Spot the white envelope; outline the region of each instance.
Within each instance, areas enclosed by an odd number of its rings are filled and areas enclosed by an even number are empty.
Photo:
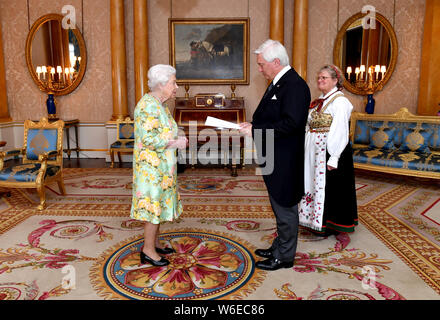
[[[222,120],[214,117],[208,116],[205,122],[205,126],[210,126],[214,127],[223,128],[238,129],[240,128],[238,124]]]

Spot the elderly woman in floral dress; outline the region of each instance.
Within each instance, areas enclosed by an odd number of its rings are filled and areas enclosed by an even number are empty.
[[[134,121],[135,139],[133,159],[133,192],[131,212],[131,218],[145,222],[144,233],[144,245],[140,254],[141,264],[148,263],[158,267],[169,264],[168,260],[158,254],[169,254],[175,251],[171,248],[163,248],[158,239],[160,223],[177,219],[182,211],[182,207],[177,189],[177,167],[176,148],[187,148],[187,138],[178,136],[177,125],[164,102],[175,97],[177,88],[176,79],[176,71],[172,66],[159,64],[151,67],[148,73],[150,92],[142,97],[134,110]]]

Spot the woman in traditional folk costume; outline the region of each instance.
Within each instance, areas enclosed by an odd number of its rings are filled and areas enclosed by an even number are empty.
[[[341,91],[344,78],[338,67],[331,65],[327,65],[320,69],[317,80],[317,87],[323,94],[311,103],[306,129],[305,148],[305,193],[299,205],[299,213],[300,225],[309,228],[314,234],[325,236],[342,232],[353,232],[358,221],[352,150],[349,140],[349,122],[353,106]]]
[[[131,212],[131,218],[145,222],[144,233],[144,245],[140,254],[141,264],[149,263],[155,266],[161,266],[169,264],[168,260],[158,254],[169,254],[175,251],[171,248],[163,248],[158,239],[160,223],[177,219],[182,211],[182,207],[177,189],[177,167],[176,148],[186,148],[187,142],[186,137],[179,137],[177,125],[164,102],[175,97],[177,88],[176,79],[176,70],[170,65],[156,65],[151,67],[148,73],[150,92],[141,98],[134,111],[134,122],[135,138],[133,158],[133,192]]]

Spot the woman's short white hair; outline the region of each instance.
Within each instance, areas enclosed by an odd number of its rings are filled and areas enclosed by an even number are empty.
[[[253,52],[256,54],[262,54],[262,56],[267,62],[271,62],[275,59],[278,58],[280,61],[280,65],[285,66],[289,65],[289,57],[285,48],[279,41],[268,39],[256,50]]]
[[[170,65],[160,64],[158,64],[151,67],[148,72],[148,85],[151,90],[153,90],[159,85],[164,85],[170,80],[171,76],[176,74],[176,69]]]

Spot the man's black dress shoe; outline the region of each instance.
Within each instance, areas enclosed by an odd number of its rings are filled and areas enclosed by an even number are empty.
[[[177,252],[172,248],[167,248],[169,247],[163,248],[156,247],[155,250],[156,248],[157,253],[165,255],[173,253]]]
[[[294,262],[284,262],[278,259],[274,258],[271,258],[263,261],[259,261],[256,263],[256,267],[260,269],[272,271],[277,270],[281,268],[289,268],[293,267]]]
[[[270,249],[257,249],[256,251],[255,249],[255,254],[261,257],[266,258],[272,258],[273,256],[272,250]]]
[[[169,260],[166,259],[162,257],[161,258],[159,261],[155,260],[154,260],[148,256],[142,251],[140,253],[140,258],[141,264],[144,264],[149,263],[154,266],[165,266],[169,264],[170,263]]]

